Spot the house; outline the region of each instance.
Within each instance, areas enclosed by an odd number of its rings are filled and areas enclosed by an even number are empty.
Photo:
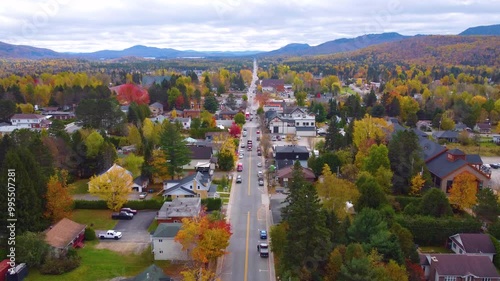
[[[217,191],[217,186],[211,184],[211,176],[207,173],[196,172],[179,180],[172,180],[164,181],[163,187],[164,185],[163,197],[170,198],[174,199],[180,197],[191,197],[210,198],[214,198],[218,196]]]
[[[492,127],[490,123],[483,122],[485,123],[477,123],[474,127],[474,131],[478,132],[482,134],[490,134],[491,132]]]
[[[185,130],[189,130],[191,126],[191,118],[184,118],[178,117],[172,120],[173,123],[179,123],[182,127]]]
[[[459,132],[457,131],[453,131],[447,130],[449,131],[437,131],[432,133],[432,135],[435,139],[439,141],[443,141],[447,142],[454,143],[458,142],[459,136]]]
[[[64,218],[45,231],[45,240],[54,250],[56,256],[59,256],[61,254],[65,254],[67,250],[71,247],[75,248],[82,247],[83,245],[84,236],[86,225],[80,224],[66,218]]]
[[[472,131],[466,124],[460,122],[455,125],[454,131],[470,131],[468,132]]]
[[[191,198],[186,198],[178,197],[169,202],[165,202],[157,213],[156,219],[158,223],[180,223],[185,218],[192,218],[197,216],[202,212],[201,203],[201,198],[197,197]]]
[[[476,154],[471,154],[467,155],[458,149],[449,150],[445,147],[434,142],[428,139],[419,137],[419,144],[422,149],[423,157],[427,168],[431,175],[432,180],[435,186],[441,188],[442,191],[448,193],[453,183],[453,179],[458,175],[464,172],[468,172],[476,177],[477,184],[478,188],[489,186],[490,182],[491,174],[485,172],[481,170],[482,160],[480,156]]]
[[[183,112],[183,117],[185,118],[189,118],[193,119],[196,118],[200,118],[201,110],[197,109],[185,109]]]
[[[275,160],[288,160],[297,161],[295,160],[303,161],[307,161],[310,155],[309,151],[308,151],[307,147],[303,146],[293,145],[287,145],[285,146],[276,146],[275,149]]]
[[[423,131],[432,131],[432,121],[430,120],[418,120],[416,124],[416,128],[417,128]]]
[[[190,259],[186,251],[182,250],[182,245],[174,240],[175,237],[181,228],[182,223],[160,223],[151,238],[152,242],[152,250],[155,260],[160,260],[183,261]]]
[[[221,109],[217,115],[219,117],[216,119],[229,120],[233,120],[236,114],[238,114],[240,111],[229,109],[231,108],[224,107],[226,108]]]
[[[276,171],[276,175],[277,180],[281,186],[286,187],[288,186],[288,182],[293,176],[293,170],[294,166],[292,165],[293,166],[288,166],[284,168],[282,168]],[[316,177],[314,173],[311,169],[303,167],[301,167],[303,176],[305,180],[311,182],[311,183],[315,181]]]
[[[285,106],[282,114],[278,114],[278,112],[273,110],[268,111],[265,115],[270,132],[276,134],[294,134],[294,135],[307,137],[308,136],[316,136],[316,129],[315,116],[311,114],[308,114],[306,110],[298,107],[287,107]]]
[[[451,250],[457,254],[480,255],[487,256],[491,263],[493,260],[493,256],[497,253],[489,235],[481,233],[461,233],[450,236],[448,244]]]
[[[262,91],[267,92],[283,92],[285,91],[284,80],[282,79],[262,79],[261,82]]]
[[[263,108],[264,112],[271,111],[275,111],[280,114],[284,113],[283,112],[283,110],[286,105],[287,104],[283,101],[276,101],[272,100],[274,101],[268,101],[264,104]]]
[[[179,110],[174,108],[175,109],[173,109],[165,114],[167,116],[170,118],[183,117],[184,117],[184,112],[183,110]]]
[[[210,163],[213,153],[212,147],[208,146],[197,146],[191,145],[187,147],[189,148],[191,152],[190,157],[190,163],[189,163],[182,168],[185,169],[194,169],[198,163]]]
[[[149,178],[146,176],[138,176],[140,177],[136,177],[133,181],[132,190],[137,190],[135,191],[141,192],[146,191],[149,184]]]
[[[277,116],[276,116],[269,121],[269,129],[272,134],[295,134],[296,132],[295,121],[292,119],[287,119],[283,117]]]
[[[457,281],[461,280],[466,281],[471,280],[492,281],[496,281],[500,280],[500,276],[492,262],[491,262],[487,256],[473,255],[463,254],[465,255],[449,254],[420,254],[420,265],[422,266],[426,280],[433,281],[437,280],[442,281],[453,280]]]
[[[165,274],[162,269],[154,264],[153,264],[143,271],[136,276],[131,278],[124,279],[123,281],[173,281],[175,280],[171,278],[166,275]]]
[[[159,103],[160,102],[156,102],[150,105],[149,106],[150,110],[152,115],[155,116],[162,115],[163,113],[163,104]]]
[[[50,127],[51,121],[49,120],[49,116],[46,116],[38,114],[14,114],[10,119],[12,125],[17,127],[17,128],[40,129],[44,128],[48,128]]]
[[[41,113],[43,114],[41,115],[47,116],[47,118],[59,120],[64,120],[76,118],[76,116],[74,112],[70,111],[45,111]]]
[[[171,77],[170,75],[162,76],[155,76],[145,75],[142,77],[141,84],[142,86],[146,88],[148,88],[155,84],[160,85],[162,84],[165,79],[168,82],[170,82]]]
[[[148,118],[154,123],[161,124],[167,119],[169,119],[165,116],[163,115],[159,115],[154,117]]]
[[[205,135],[205,140],[208,141],[212,142],[215,141],[223,141],[232,136],[226,131],[221,131],[223,132],[206,132]]]
[[[493,135],[492,137],[492,141],[497,144],[500,144],[500,135]]]

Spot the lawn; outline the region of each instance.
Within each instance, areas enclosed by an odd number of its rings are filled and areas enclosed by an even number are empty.
[[[446,146],[450,149],[457,148],[463,151],[464,153],[469,154],[479,154],[482,156],[488,157],[495,156],[500,156],[500,146],[497,145],[493,143],[481,143],[481,147],[472,145],[466,146],[456,143],[447,143]]]
[[[64,281],[68,280],[77,281],[86,281],[107,280],[115,277],[124,276],[135,276],[153,263],[163,268],[168,267],[169,261],[160,261],[154,262],[150,247],[139,255],[129,254],[125,255],[105,249],[95,249],[96,242],[86,242],[85,247],[78,250],[78,254],[82,259],[81,264],[77,269],[62,275],[41,275],[37,269],[30,269],[30,273],[26,281]]]
[[[72,195],[79,194],[85,194],[89,193],[88,190],[88,179],[80,179],[71,184],[70,185],[70,192]]]
[[[451,250],[445,247],[433,247],[429,246],[425,247],[426,246],[420,246],[419,249],[422,253],[453,253]]]
[[[104,230],[113,229],[117,223],[117,221],[111,219],[111,210],[97,210],[79,209],[73,211],[72,218],[76,222],[90,226],[94,229]]]
[[[219,184],[217,187],[217,192],[219,193],[220,197],[222,200],[223,204],[225,204],[229,203],[229,200],[231,188],[231,182],[229,182],[229,186],[228,186],[227,190],[223,190],[225,189],[221,186]]]

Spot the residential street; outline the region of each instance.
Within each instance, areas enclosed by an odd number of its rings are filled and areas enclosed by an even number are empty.
[[[243,172],[234,172],[233,183],[233,187],[231,191],[231,198],[228,207],[227,214],[231,224],[233,233],[228,250],[229,254],[224,257],[222,265],[221,276],[222,280],[230,281],[234,280],[249,281],[257,280],[261,281],[266,280],[273,281],[275,279],[273,256],[271,253],[269,258],[261,258],[257,251],[257,246],[261,241],[259,235],[259,230],[264,229],[269,231],[270,222],[269,201],[266,186],[262,187],[258,186],[258,180],[257,175],[258,171],[262,169],[257,167],[257,162],[263,162],[263,158],[257,155],[256,149],[259,143],[256,141],[258,124],[255,120],[244,125],[248,132],[248,136],[240,141],[246,142],[249,139],[253,140],[253,151],[245,151],[245,157],[238,161],[243,164]],[[249,100],[253,102],[257,66],[254,62],[254,78],[248,92]],[[236,184],[235,181],[237,174],[242,176],[242,183]],[[257,110],[258,106],[256,103],[252,103],[250,111]]]

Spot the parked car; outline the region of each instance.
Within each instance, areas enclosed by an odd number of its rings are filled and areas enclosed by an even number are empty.
[[[139,198],[141,199],[145,199],[147,197],[148,193],[146,192],[142,192],[141,194],[140,192]]]
[[[500,163],[492,163],[491,165],[490,163],[490,167],[494,169],[496,169],[500,168]]]
[[[264,180],[263,179],[259,179],[258,183],[259,185],[260,186],[264,186]]]
[[[133,219],[133,214],[125,212],[120,212],[118,213],[113,213],[112,215],[112,219],[121,220],[129,220]]]
[[[129,208],[122,208],[121,207],[120,212],[125,212],[130,213],[134,215],[137,214],[137,210]]]
[[[258,162],[257,165],[257,167],[262,167],[262,163],[260,162]]]
[[[260,230],[259,235],[261,240],[262,239],[267,239],[267,231],[265,230]]]
[[[274,134],[271,139],[271,141],[277,141],[277,138]]]
[[[241,175],[238,175],[236,181],[236,183],[242,183],[242,179]]]
[[[242,159],[244,156],[244,154],[242,153],[239,154],[239,159]]]
[[[258,177],[258,178],[262,178],[263,176],[263,172],[262,171],[258,171],[258,175],[257,173]]]
[[[103,233],[99,233],[98,237],[101,239],[113,239],[117,240],[121,238],[123,233],[112,230],[108,230],[107,232]]]
[[[256,133],[258,136],[260,134],[260,130],[257,130]]]

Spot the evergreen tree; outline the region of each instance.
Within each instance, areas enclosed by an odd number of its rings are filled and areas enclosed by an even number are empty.
[[[219,106],[218,102],[214,95],[212,94],[205,96],[204,106],[205,110],[213,114],[214,112],[218,110]]]
[[[395,133],[388,145],[388,155],[390,162],[391,169],[393,172],[393,188],[395,193],[400,194],[408,194],[411,184],[411,180],[416,174],[422,170],[424,163],[420,156],[420,147],[417,136],[412,130],[403,130]]]
[[[165,123],[163,130],[161,134],[160,141],[161,149],[164,151],[165,155],[168,160],[166,164],[169,173],[173,180],[175,175],[182,175],[183,171],[183,166],[188,164],[190,161],[190,156],[191,152],[187,145],[187,144],[176,125],[171,123]]]
[[[334,115],[330,121],[327,133],[325,139],[325,146],[324,146],[326,151],[335,151],[344,148],[346,143],[344,139],[344,137],[340,132],[339,128],[339,124],[336,115],[335,117]]]

